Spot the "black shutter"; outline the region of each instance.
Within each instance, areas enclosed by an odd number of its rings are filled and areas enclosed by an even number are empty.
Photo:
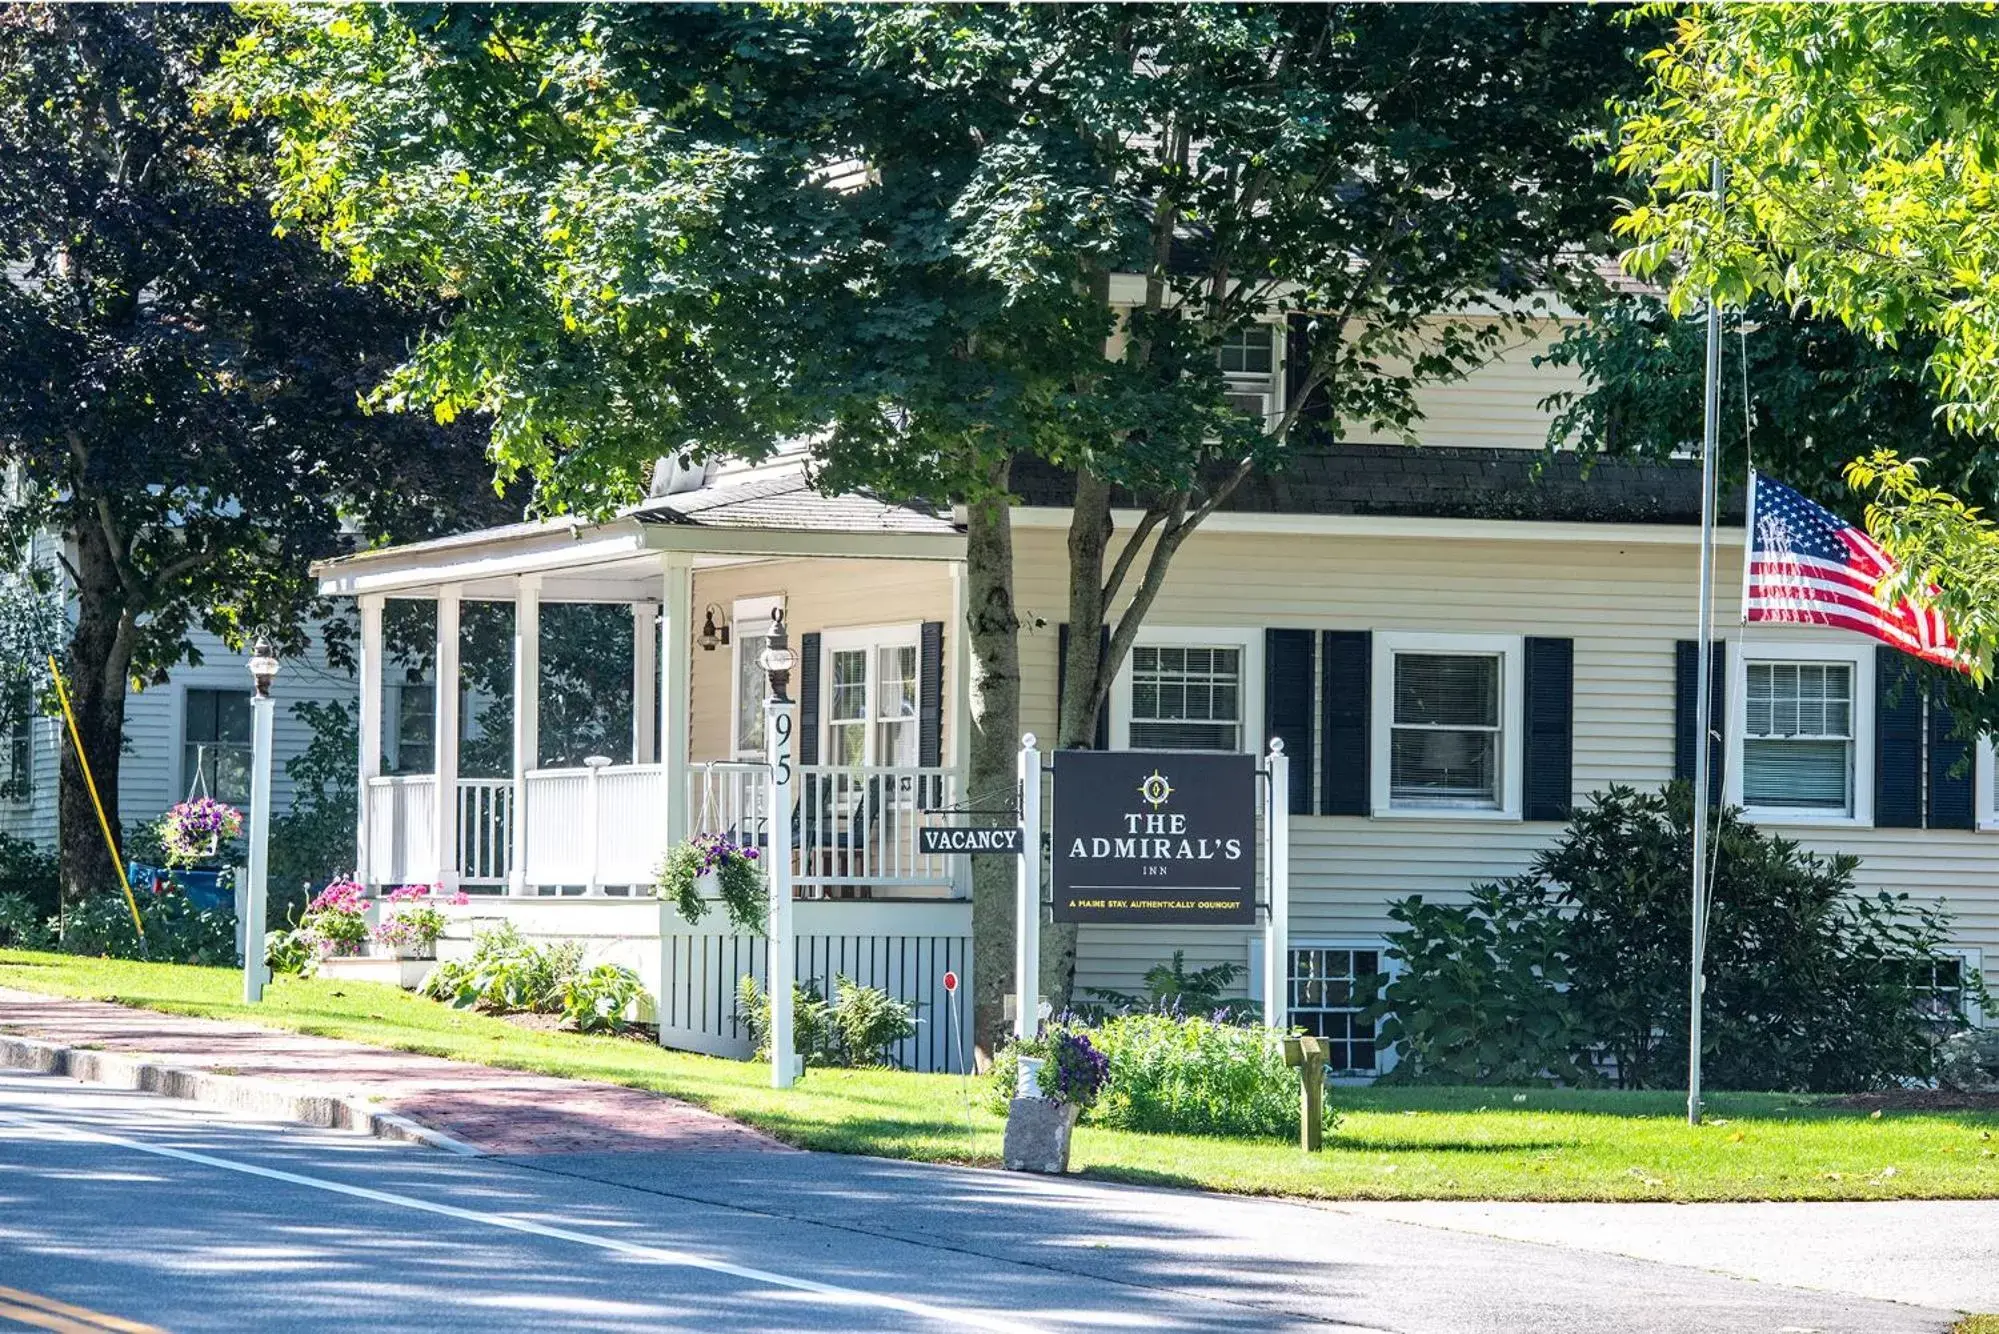
[[[799,681],[798,733],[796,749],[799,764],[811,765],[819,763],[819,707],[821,656],[821,633],[809,632],[800,637],[798,669]]]
[[[1311,814],[1313,718],[1313,632],[1300,629],[1267,629],[1265,652],[1265,736],[1253,738],[1259,751],[1269,737],[1281,738],[1290,761],[1288,810],[1294,814]]]
[[[1524,679],[1525,733],[1523,817],[1528,820],[1567,820],[1571,808],[1573,736],[1573,639],[1528,637],[1525,641]]]
[[[1329,815],[1368,815],[1371,810],[1369,771],[1371,722],[1370,718],[1371,634],[1366,631],[1324,631],[1321,638],[1322,723],[1320,811]]]
[[[941,733],[943,693],[943,622],[923,622],[920,628],[918,700],[918,765],[935,768],[942,763]]]
[[[1970,758],[1971,742],[1951,735],[1955,719],[1942,702],[1937,691],[1932,690],[1928,702],[1928,795],[1927,826],[1931,828],[1969,830],[1976,828],[1974,804],[1974,766]]]
[[[1292,315],[1287,318],[1285,359],[1286,365],[1285,391],[1287,411],[1296,400],[1306,377],[1312,350],[1312,317],[1307,315]],[[1299,439],[1310,432],[1306,429],[1321,430],[1331,421],[1330,398],[1323,383],[1312,392],[1298,418]]]
[[[1874,782],[1875,786],[1874,825],[1889,828],[1919,828],[1922,824],[1923,730],[1921,684],[1907,657],[1894,648],[1882,647],[1876,649]]]
[[[1057,731],[1059,736],[1060,716],[1066,700],[1067,678],[1067,657],[1069,641],[1069,623],[1063,622],[1058,625]],[[1108,701],[1097,710],[1092,748],[1101,751],[1109,749]],[[1109,636],[1108,626],[1100,629],[1100,657],[1108,650]]]
[[[1675,731],[1674,777],[1691,783],[1694,775],[1698,641],[1677,641],[1676,646]],[[1728,734],[1725,712],[1727,674],[1725,642],[1717,639],[1713,644],[1712,674],[1710,684],[1711,731],[1709,756],[1710,766],[1709,803],[1717,806],[1722,800],[1725,747],[1722,740]]]

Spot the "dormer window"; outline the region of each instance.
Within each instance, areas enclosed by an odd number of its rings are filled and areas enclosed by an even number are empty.
[[[1218,349],[1218,363],[1227,385],[1227,400],[1232,407],[1248,416],[1263,418],[1267,422],[1275,409],[1277,401],[1277,358],[1274,326],[1254,324],[1225,336]]]

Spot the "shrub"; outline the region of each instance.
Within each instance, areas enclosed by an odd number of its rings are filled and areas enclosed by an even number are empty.
[[[1245,1022],[1261,1018],[1261,1002],[1224,996],[1225,992],[1245,970],[1238,964],[1223,962],[1188,972],[1184,964],[1184,950],[1176,950],[1170,961],[1156,964],[1143,975],[1147,993],[1143,996],[1102,988],[1085,989],[1106,1013],[1152,1012],[1181,1015],[1200,1015],[1232,1022]]]
[[[569,975],[561,982],[562,1014],[581,1031],[618,1030],[626,1027],[625,1012],[644,989],[642,980],[634,971],[606,961],[587,971]]]
[[[812,1065],[843,1067],[893,1067],[892,1047],[915,1034],[917,1021],[912,1007],[881,989],[860,985],[843,975],[836,975],[831,1001],[823,994],[818,981],[794,985],[793,1024],[795,1049]],[[769,998],[753,976],[743,975],[738,985],[738,1015],[747,1025],[756,1048],[755,1059],[769,1059]]]
[[[294,793],[289,811],[274,815],[269,832],[268,909],[272,921],[295,921],[303,912],[312,887],[340,877],[354,862],[358,796],[355,781],[358,747],[358,728],[355,708],[338,703],[306,700],[291,705],[292,715],[309,728],[310,738],[304,749],[284,762]]]
[[[563,983],[579,971],[583,945],[572,941],[549,944],[530,944],[510,922],[478,934],[470,959],[445,962],[432,969],[421,988],[422,994],[464,1008],[476,1008],[496,1012],[560,1013],[563,1009]]]
[[[25,897],[42,917],[56,914],[59,898],[59,867],[57,857],[27,840],[0,833],[0,895]]]
[[[668,850],[659,866],[655,887],[659,897],[672,903],[687,922],[698,923],[708,912],[708,901],[699,893],[699,880],[712,874],[733,927],[742,932],[755,933],[762,931],[768,911],[767,891],[756,848],[740,845],[722,834],[700,833]]]
[[[57,948],[68,954],[123,958],[147,958],[153,961],[213,966],[236,966],[240,963],[235,940],[236,923],[232,910],[202,910],[177,889],[169,888],[159,893],[140,893],[136,900],[145,930],[144,945],[135,930],[126,898],[119,892],[93,895],[70,906],[62,918],[62,932]]]
[[[1002,1112],[1017,1088],[1019,1055],[1057,1056],[1055,1042],[1066,1036],[1085,1036],[1108,1065],[1108,1081],[1086,1120],[1114,1128],[1149,1132],[1248,1137],[1293,1137],[1298,1131],[1299,1083],[1297,1072],[1285,1064],[1281,1043],[1263,1027],[1232,1025],[1197,1016],[1134,1014],[1114,1017],[1090,1026],[1058,1027],[1041,1038],[1003,1048],[995,1062],[992,1078],[993,1101]],[[1336,1129],[1339,1116],[1327,1105],[1324,1128]],[[1055,1077],[1043,1066],[1044,1092]]]
[[[302,976],[308,974],[316,963],[319,951],[318,941],[308,929],[269,931],[265,938],[265,963],[274,975]]]
[[[48,949],[54,942],[55,934],[46,924],[45,915],[37,902],[25,893],[0,893],[0,947],[34,950]]]
[[[1443,912],[1409,899],[1394,910],[1407,929],[1393,935],[1389,957],[1404,964],[1376,1008],[1395,1013],[1384,1027],[1402,1057],[1397,1078],[1583,1079],[1592,1067],[1628,1087],[1677,1087],[1687,1058],[1692,799],[1688,785],[1678,782],[1658,794],[1613,787],[1595,797],[1525,875],[1479,891],[1468,908]],[[1923,1013],[1921,987],[1936,969],[1950,967],[1948,913],[1900,895],[1855,893],[1853,856],[1818,856],[1744,823],[1733,809],[1716,820],[1704,1022],[1704,1072],[1712,1087],[1830,1091],[1878,1087],[1931,1076],[1939,1033],[1963,1022]],[[1967,972],[1966,993],[1982,1000],[1982,981]],[[1439,1004],[1458,1020],[1447,1023],[1424,1013]]]

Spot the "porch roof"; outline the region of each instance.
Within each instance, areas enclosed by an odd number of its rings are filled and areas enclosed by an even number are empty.
[[[549,600],[633,600],[634,595],[657,596],[658,552],[690,552],[697,568],[756,560],[818,557],[962,561],[964,536],[948,515],[920,505],[896,504],[859,494],[829,495],[814,490],[801,470],[772,476],[759,476],[648,500],[603,520],[567,518],[528,522],[362,552],[317,563],[312,569],[325,595],[423,594],[447,584],[460,585],[466,597],[511,598],[513,576],[528,574],[559,576],[563,586],[544,584]]]

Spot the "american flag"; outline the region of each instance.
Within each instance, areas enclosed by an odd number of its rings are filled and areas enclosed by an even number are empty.
[[[1746,562],[1744,621],[1818,624],[1859,631],[1931,663],[1969,671],[1941,614],[1906,600],[1885,606],[1875,594],[1880,581],[1898,568],[1890,556],[1865,532],[1788,487],[1752,473],[1750,477],[1750,539]]]

